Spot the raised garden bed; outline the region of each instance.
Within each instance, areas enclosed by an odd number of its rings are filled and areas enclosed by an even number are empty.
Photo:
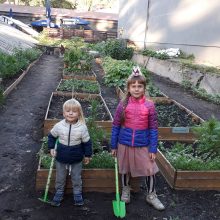
[[[85,165],[82,173],[83,187],[83,191],[86,192],[92,191],[99,192],[115,192],[115,179],[114,164],[114,160],[112,156],[106,151],[101,151],[98,153],[93,155],[93,158],[89,165]],[[51,158],[47,153],[47,143],[45,142],[42,146],[39,155],[40,157],[39,162],[36,179],[36,190],[44,190],[46,183],[48,175]],[[131,178],[133,191],[138,191],[140,183],[139,178]],[[55,188],[55,183],[56,169],[54,168],[52,173],[51,182],[49,190],[53,192]],[[72,193],[72,185],[70,175],[67,176],[67,181],[65,189],[66,189],[66,193]]]
[[[56,90],[56,91],[58,94],[62,94],[63,92],[72,94],[73,91],[76,94],[100,94],[100,86],[98,82],[96,81],[86,80],[68,79],[61,79],[61,80]]]
[[[164,97],[149,97],[149,99],[153,100],[155,103],[157,110],[158,114],[159,134],[159,140],[181,140],[190,141],[195,140],[195,136],[192,132],[190,126],[198,124],[204,121],[204,120],[188,109],[179,103],[174,100],[171,99],[164,94]],[[120,88],[116,88],[116,92],[119,98],[121,99],[124,95],[124,94]]]
[[[87,80],[96,80],[96,75],[93,70],[86,72],[69,72],[64,68],[62,76],[63,79],[72,79]]]
[[[155,103],[156,108],[158,116],[158,123],[160,127],[190,127],[201,123],[203,120],[198,116],[183,106],[176,102],[168,100],[168,102],[159,103]]]
[[[97,95],[93,94],[90,95],[86,94],[74,94],[73,98],[75,98],[81,103],[85,118],[89,118],[92,114],[91,109],[92,100],[96,100],[98,104],[97,107],[95,114],[96,114],[95,119],[95,123],[99,126],[103,128],[107,131],[109,131],[109,124],[108,122],[112,122],[112,116],[104,100],[101,95]],[[44,134],[46,135],[52,128],[57,122],[63,119],[63,114],[62,109],[63,103],[67,100],[72,98],[72,94],[66,94],[64,93],[61,95],[56,92],[53,92],[51,96],[49,102],[44,122]],[[107,122],[107,126],[106,125]]]
[[[193,131],[196,136],[196,141],[188,143],[184,140],[181,142],[171,142],[167,141],[159,143],[159,149],[162,150],[158,152],[157,163],[159,167],[161,172],[172,188],[179,189],[209,190],[220,190],[220,166],[219,162],[220,158],[220,153],[219,146],[220,136],[219,132],[220,128],[220,122],[214,118],[212,118],[207,121],[203,122],[201,125],[193,127]]]
[[[175,169],[160,150],[158,150],[156,161],[161,173],[172,188],[179,190],[220,190],[220,170],[195,170],[193,171],[189,170],[185,170]]]
[[[35,65],[36,61],[37,63],[38,61],[42,55],[42,53],[39,58],[34,61],[30,64],[29,65],[26,70],[22,71],[15,76],[10,79],[6,79],[7,83],[5,83],[6,86],[3,86],[7,88],[4,88],[3,96],[6,97],[10,94],[11,90],[12,92],[13,90],[21,81],[28,72],[30,68],[34,65]],[[2,84],[4,85],[4,83]]]
[[[93,191],[98,192],[104,192],[106,193],[115,192],[115,176],[114,169],[83,169],[82,174],[83,188],[83,192],[89,192]],[[44,190],[45,188],[49,170],[48,169],[38,168],[37,172],[36,181],[36,190]],[[56,170],[54,169],[52,174],[50,187],[49,190],[50,192],[54,192],[55,188],[55,182]],[[65,193],[72,193],[72,185],[71,180],[69,175],[67,178],[66,189]],[[133,188],[131,188],[135,191],[138,191],[139,185],[139,179],[137,178],[132,178],[132,183]]]

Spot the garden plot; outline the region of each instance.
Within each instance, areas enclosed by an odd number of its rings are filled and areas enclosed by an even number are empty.
[[[68,79],[66,80],[62,79],[59,84],[56,90],[57,93],[60,94],[64,93],[73,94],[71,93],[80,94],[100,94],[100,86],[98,82],[96,81],[86,80]]]
[[[113,157],[106,151],[101,152],[101,153],[93,155],[93,158],[89,165],[84,165],[82,173],[83,188],[83,192],[104,192],[106,193],[115,192],[115,180],[114,161]],[[43,190],[45,187],[48,175],[51,158],[52,157],[47,154],[45,146],[44,153],[40,152],[40,157],[39,162],[36,179],[36,190]],[[54,192],[55,188],[56,169],[54,168],[52,173],[51,182],[50,186],[49,191]],[[72,193],[72,185],[70,176],[67,176],[67,182],[65,188],[65,193]],[[138,191],[139,187],[140,179],[138,178],[132,178],[131,181],[132,181],[133,191]]]
[[[220,190],[220,163],[219,165],[220,155],[219,145],[220,135],[219,131],[220,129],[220,122],[215,119],[216,118],[211,118],[210,120],[203,122],[199,125],[192,128],[194,135],[195,133],[196,141],[186,142],[185,138],[177,142],[169,142],[167,141],[159,142],[159,150],[157,158],[157,163],[159,167],[161,172],[171,187],[177,189],[186,189],[209,190]]]
[[[173,102],[161,103],[155,103],[156,110],[158,115],[158,123],[160,127],[191,127],[196,125],[200,123],[201,121],[201,119],[196,115],[184,107],[180,105],[178,105],[172,101]]]
[[[156,161],[160,171],[170,186],[175,189],[188,190],[220,190],[220,169],[214,168],[214,164],[218,164],[217,159],[214,159],[210,161],[205,161],[200,158],[196,153],[196,149],[192,143],[187,143],[165,142],[162,144],[162,150],[158,150]]]
[[[73,96],[75,98],[81,103],[85,118],[88,118],[92,116],[97,124],[102,127],[109,131],[110,130],[108,121],[109,122],[113,121],[112,120],[112,116],[104,100],[101,95],[88,95],[84,94],[79,95],[75,94]],[[63,119],[63,114],[62,110],[64,102],[73,97],[71,96],[73,95],[63,93],[63,95],[59,95],[57,94],[59,93],[55,92],[51,95],[48,106],[45,118],[44,125],[44,134],[47,134],[49,131],[54,125],[54,124]]]

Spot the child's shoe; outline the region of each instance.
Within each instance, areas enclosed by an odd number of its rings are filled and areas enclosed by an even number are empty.
[[[146,196],[146,199],[147,203],[148,203],[154,207],[155,209],[160,210],[164,210],[165,208],[163,204],[161,202],[157,197],[156,193],[154,192],[151,193]]]
[[[56,191],[55,195],[54,195],[53,199],[50,204],[51,204],[51,206],[59,207],[60,206],[63,199],[63,193],[64,195],[63,191]]]
[[[74,194],[74,205],[76,206],[80,206],[84,205],[84,203],[83,198],[81,193],[77,194]]]
[[[124,186],[122,190],[121,200],[125,202],[126,203],[130,203],[130,187],[128,186]]]

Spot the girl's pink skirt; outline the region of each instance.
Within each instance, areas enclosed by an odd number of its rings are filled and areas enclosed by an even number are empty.
[[[121,174],[125,174],[130,173],[132,177],[146,176],[150,176],[156,174],[159,170],[157,166],[155,161],[151,160],[149,156],[148,147],[129,147],[125,145],[119,144],[118,143],[117,158],[118,156],[119,172]]]

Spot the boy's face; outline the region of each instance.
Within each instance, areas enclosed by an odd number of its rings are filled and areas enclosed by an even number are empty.
[[[129,85],[128,93],[129,91],[131,95],[131,96],[137,99],[142,97],[144,94],[145,90],[144,85],[138,82],[139,81],[134,81],[136,82]]]
[[[79,117],[79,111],[77,110],[69,109],[65,109],[63,113],[63,115],[67,122],[72,123],[76,123],[78,121]]]

